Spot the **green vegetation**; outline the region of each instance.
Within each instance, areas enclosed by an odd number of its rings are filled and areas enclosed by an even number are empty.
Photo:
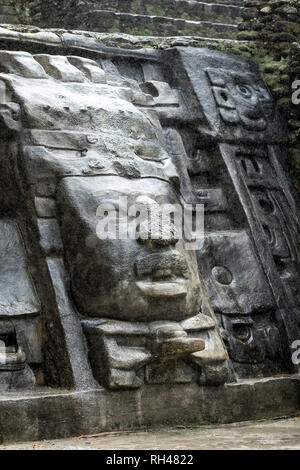
[[[252,41],[245,43],[229,43],[224,41],[220,41],[220,49],[227,51],[247,59],[250,59],[257,63],[264,78],[272,94],[277,101],[279,109],[289,128],[290,147],[288,150],[288,157],[292,178],[296,187],[300,192],[300,122],[293,119],[293,106],[291,100],[292,91],[291,86],[291,77],[289,71],[289,57],[290,51],[286,49],[281,50],[279,54],[277,50],[272,51],[264,44]]]

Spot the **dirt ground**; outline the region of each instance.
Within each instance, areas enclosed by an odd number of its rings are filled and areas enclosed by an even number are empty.
[[[300,450],[300,417],[268,421],[240,423],[232,425],[214,426],[205,426],[190,428],[169,428],[152,431],[143,431],[116,433],[105,433],[95,436],[84,436],[68,439],[0,445],[0,450],[167,450],[191,450],[262,449],[271,450],[275,449],[284,450]]]

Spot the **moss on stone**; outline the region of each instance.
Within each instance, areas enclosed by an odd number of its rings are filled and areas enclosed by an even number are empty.
[[[240,40],[244,41],[245,40],[250,40],[257,39],[259,38],[259,34],[255,31],[242,31],[237,34],[237,39]]]

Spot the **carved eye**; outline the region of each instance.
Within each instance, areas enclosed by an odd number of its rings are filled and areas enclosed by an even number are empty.
[[[251,335],[251,328],[247,325],[239,323],[233,325],[233,335],[238,339],[243,342],[247,342],[250,339]]]
[[[239,85],[239,83],[236,87],[238,92],[245,98],[251,99],[253,93],[250,87],[249,87],[245,85]]]
[[[157,97],[159,96],[159,92],[153,83],[149,82],[146,82],[141,85],[140,86],[141,90],[145,93],[147,93],[151,95],[153,97]]]
[[[272,214],[274,212],[274,208],[273,204],[269,200],[261,198],[258,200],[259,204],[259,205],[263,212],[268,215]]]

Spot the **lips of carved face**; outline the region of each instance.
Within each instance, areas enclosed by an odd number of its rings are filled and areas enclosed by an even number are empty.
[[[136,275],[139,280],[136,284],[143,295],[151,297],[179,297],[187,295],[187,280],[189,277],[188,269],[186,261],[176,250],[175,252],[155,253],[145,256],[137,260],[135,264]]]
[[[254,130],[261,131],[265,130],[267,126],[267,122],[265,118],[261,116],[261,114],[255,110],[250,109],[252,110],[247,110],[247,112],[240,113],[240,117],[241,121],[246,128],[250,130]]]

